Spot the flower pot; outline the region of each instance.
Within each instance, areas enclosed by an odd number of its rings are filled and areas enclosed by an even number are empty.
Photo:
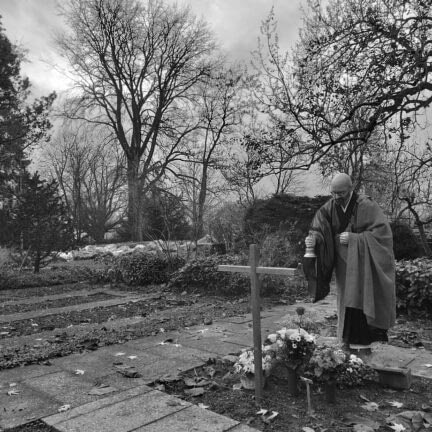
[[[292,396],[298,396],[299,392],[298,387],[299,378],[297,372],[294,368],[289,368],[288,366],[287,371],[287,375],[288,393]]]
[[[324,386],[324,390],[326,402],[332,404],[336,403],[336,382],[332,380],[326,382]]]
[[[243,388],[249,390],[254,390],[255,388],[255,375],[253,374],[249,374],[245,375],[240,375],[240,381],[242,385]],[[263,374],[262,381],[264,387],[265,381],[265,377]]]

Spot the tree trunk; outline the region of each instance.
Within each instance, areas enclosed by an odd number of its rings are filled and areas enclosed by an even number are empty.
[[[139,176],[139,160],[128,160],[127,174],[128,184],[128,218],[131,236],[131,240],[136,241],[143,241],[143,222],[142,205],[141,182]]]
[[[417,226],[419,230],[420,237],[425,254],[429,257],[431,257],[432,255],[432,251],[428,243],[427,237],[425,232],[423,223],[419,222],[421,221],[416,221]]]
[[[41,256],[39,251],[37,252],[36,252],[34,260],[34,273],[39,273],[40,269],[40,264]]]
[[[197,219],[196,224],[197,224],[195,232],[196,232],[196,240],[200,239],[204,233],[204,208],[206,200],[207,191],[208,171],[205,163],[203,166],[201,182],[198,200]]]

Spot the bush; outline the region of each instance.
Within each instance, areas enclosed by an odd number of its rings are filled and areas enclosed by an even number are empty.
[[[141,285],[160,284],[168,282],[173,272],[184,265],[185,260],[177,256],[168,258],[167,256],[160,254],[152,254],[140,252],[130,254],[120,256],[113,260],[113,266],[107,272],[108,279],[123,282],[129,285]]]
[[[260,266],[297,268],[299,261],[297,250],[297,245],[293,245],[292,236],[290,232],[283,230],[278,231],[267,234],[260,245]],[[281,291],[285,291],[289,288],[295,288],[308,293],[303,276],[293,277],[288,280],[287,277],[267,275],[262,275],[262,288],[265,293],[276,293]],[[302,238],[301,243],[304,244],[304,238]]]
[[[411,259],[419,258],[422,254],[422,248],[421,244],[419,240],[411,228],[406,224],[400,221],[394,221],[390,223],[393,235],[393,246],[395,258],[396,260]]]
[[[424,258],[418,258],[414,260],[405,260],[396,262],[396,289],[397,305],[398,309],[408,312],[421,310],[430,314],[432,311],[432,291],[430,288],[432,285],[432,259]]]
[[[245,209],[241,204],[229,202],[224,204],[210,215],[208,219],[209,231],[211,235],[217,242],[225,245],[225,249],[230,252],[237,250],[244,235],[243,230],[243,226]]]
[[[285,236],[290,245],[290,252],[292,259],[290,266],[295,266],[300,262],[304,252],[304,239],[307,235],[309,230],[310,224],[316,212],[330,197],[326,196],[318,196],[313,198],[305,196],[283,195],[277,195],[267,200],[259,200],[246,211],[245,218],[245,237],[247,243],[260,242],[270,233],[276,233],[285,232]]]
[[[65,284],[70,284],[93,279],[93,270],[86,267],[80,267],[76,266],[72,267],[62,266],[58,266],[57,268],[53,269],[44,268],[41,272],[36,274],[27,269],[20,271],[16,268],[9,267],[5,269],[2,269],[0,277],[0,290],[13,289],[44,287]]]
[[[176,290],[183,291],[196,291],[211,295],[225,295],[232,296],[248,294],[250,291],[250,279],[248,274],[221,272],[217,270],[218,266],[223,264],[242,265],[246,265],[247,261],[247,257],[240,255],[216,255],[197,259],[189,262],[172,276],[168,286]]]

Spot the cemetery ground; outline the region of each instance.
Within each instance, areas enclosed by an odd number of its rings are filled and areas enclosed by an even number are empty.
[[[86,274],[82,262],[70,262],[42,272],[51,272],[59,284],[0,291],[0,370],[16,371],[17,386],[12,382],[0,381],[1,398],[11,401],[7,408],[13,410],[14,402],[20,399],[19,377],[24,365],[43,365],[49,369],[55,367],[56,361],[74,359],[77,353],[94,353],[108,349],[119,352],[138,339],[142,341],[150,340],[174,352],[185,337],[199,348],[211,333],[217,340],[227,336],[223,326],[228,326],[231,337],[229,348],[217,355],[210,350],[194,367],[177,370],[175,361],[168,374],[156,375],[146,383],[151,389],[161,391],[203,408],[263,431],[365,431],[418,430],[430,424],[427,420],[432,418],[432,380],[415,376],[409,389],[397,390],[379,384],[375,378],[358,387],[338,389],[335,404],[327,404],[322,388],[316,384],[312,388],[312,415],[308,415],[306,389],[302,384],[298,397],[289,396],[285,379],[271,377],[266,381],[263,400],[259,407],[254,401],[254,391],[238,389],[239,377],[234,374],[230,355],[238,353],[246,346],[252,346],[252,332],[248,297],[224,298],[189,292],[173,292],[165,286],[134,287],[118,284],[101,285],[70,278],[70,268],[76,266],[78,274]],[[305,304],[307,317],[314,323],[316,332],[324,338],[334,336],[336,323],[334,301],[326,301],[317,309],[309,303],[304,289],[295,288],[282,295],[262,299],[263,334],[273,332],[284,325],[284,318],[300,304]],[[428,317],[417,314],[412,316],[399,315],[397,325],[391,330],[389,344],[411,353],[414,358],[429,352],[432,347],[432,323]],[[36,413],[21,425],[3,429],[16,432],[54,432],[58,429],[38,419],[43,416]],[[123,357],[111,360],[111,367],[118,367],[123,378],[127,370],[121,368]],[[141,384],[139,374],[128,376],[128,388]],[[88,390],[100,388],[100,381],[96,377]],[[432,365],[432,359],[430,364],[424,364],[425,376]],[[265,415],[257,414],[260,407],[269,411]],[[395,417],[410,411],[411,418]],[[89,260],[84,267],[97,266],[95,262]],[[395,423],[385,423],[392,414],[395,418]],[[279,323],[275,328],[269,328],[273,322]],[[274,412],[279,413],[272,419],[268,419]],[[107,363],[101,362],[101,368],[107,367]],[[406,429],[398,428],[393,424],[399,424]]]

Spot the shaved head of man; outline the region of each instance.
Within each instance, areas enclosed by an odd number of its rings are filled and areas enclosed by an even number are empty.
[[[352,182],[350,176],[344,173],[340,173],[335,175],[331,182],[330,190],[337,204],[345,206],[348,202],[351,195],[352,187]]]

